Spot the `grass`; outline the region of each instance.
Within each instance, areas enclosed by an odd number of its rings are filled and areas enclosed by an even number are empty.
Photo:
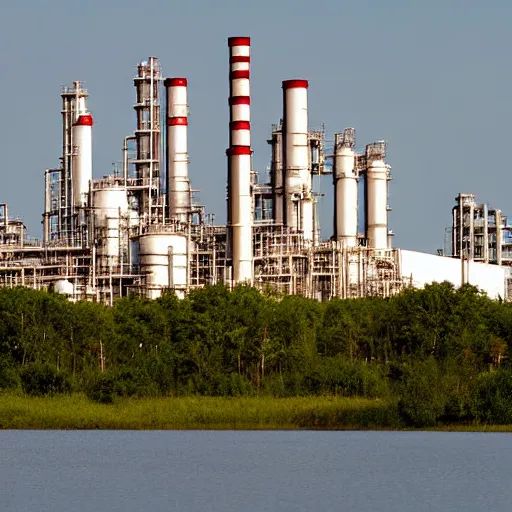
[[[0,429],[195,429],[361,429],[394,428],[399,426],[395,409],[387,401],[350,398],[237,398],[192,397],[125,399],[111,405],[97,404],[81,394],[39,398],[7,393],[0,395]]]
[[[182,430],[208,429],[213,430],[278,430],[283,429],[382,430],[404,429],[394,404],[385,400],[373,399],[320,397],[296,398],[273,398],[269,397],[235,398],[192,397],[125,399],[111,405],[106,405],[95,403],[82,394],[62,395],[51,397],[30,397],[16,393],[2,393],[0,397],[0,429],[63,429]],[[441,425],[427,430],[482,432],[512,432],[512,425]]]

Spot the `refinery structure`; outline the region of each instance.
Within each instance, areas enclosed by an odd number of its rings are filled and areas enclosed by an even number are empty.
[[[444,257],[392,248],[392,233],[388,227],[388,190],[392,170],[386,159],[386,144],[383,140],[367,144],[362,152],[355,151],[355,130],[349,127],[334,135],[333,149],[327,152],[325,131],[312,129],[308,123],[308,80],[294,79],[282,81],[283,107],[279,122],[272,126],[269,142],[270,182],[262,183],[252,165],[251,132],[251,46],[249,37],[229,37],[229,146],[227,150],[227,225],[216,225],[204,205],[196,202],[189,179],[187,78],[164,78],[158,59],[153,56],[138,65],[135,79],[135,131],[124,138],[122,169],[99,179],[93,178],[93,118],[87,107],[88,93],[79,81],[62,90],[62,152],[59,166],[44,171],[43,240],[30,242],[23,221],[9,218],[7,204],[0,204],[0,286],[27,286],[39,289],[53,289],[75,300],[95,300],[111,304],[115,298],[134,293],[153,299],[170,290],[181,298],[194,288],[222,282],[230,287],[240,284],[323,300],[369,296],[389,296],[408,286],[422,286],[431,281],[471,282],[494,297],[507,298],[508,271],[501,265],[492,265],[497,257],[488,238],[481,254],[474,245],[464,260],[462,235],[454,228],[454,257]],[[332,180],[334,191],[333,234],[327,239],[321,239],[317,211],[317,194],[313,187],[313,176]],[[364,208],[358,204],[359,188],[364,185]],[[466,203],[454,212],[454,219],[466,212]],[[360,211],[364,212],[364,230],[359,233]]]

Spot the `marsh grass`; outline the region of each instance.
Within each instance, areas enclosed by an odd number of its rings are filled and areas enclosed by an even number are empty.
[[[265,397],[231,398],[195,397],[125,399],[109,405],[95,403],[82,394],[62,395],[51,397],[29,397],[20,393],[1,393],[0,398],[0,429],[107,429],[140,430],[190,429],[231,430],[325,429],[334,430],[391,430],[405,428],[399,418],[396,404],[385,400],[373,399],[322,397],[294,398],[277,398]],[[474,425],[439,425],[427,430],[495,432],[512,432],[512,425]]]
[[[353,429],[396,428],[400,426],[395,407],[387,401],[351,398],[226,398],[198,397],[125,399],[109,405],[97,404],[81,394],[47,397],[29,397],[19,394],[7,393],[0,395],[0,428],[5,429]]]

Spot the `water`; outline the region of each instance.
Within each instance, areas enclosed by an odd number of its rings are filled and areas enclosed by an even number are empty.
[[[38,431],[2,431],[0,435],[0,511],[178,511],[182,512],[289,511],[390,511],[511,511],[512,493],[509,471],[512,466],[512,436],[505,434],[397,432],[215,432]]]

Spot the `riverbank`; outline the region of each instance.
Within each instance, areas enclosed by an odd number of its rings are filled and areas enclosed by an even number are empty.
[[[0,399],[0,429],[107,429],[130,430],[200,429],[237,430],[322,429],[342,430],[403,429],[395,404],[386,401],[354,398],[315,397],[301,398],[272,398],[268,397],[238,398],[188,397],[164,398],[124,399],[114,404],[106,405],[93,402],[81,394],[46,397],[29,397],[18,394],[1,394]],[[462,425],[439,426],[433,430],[479,431],[512,432],[512,426]]]

